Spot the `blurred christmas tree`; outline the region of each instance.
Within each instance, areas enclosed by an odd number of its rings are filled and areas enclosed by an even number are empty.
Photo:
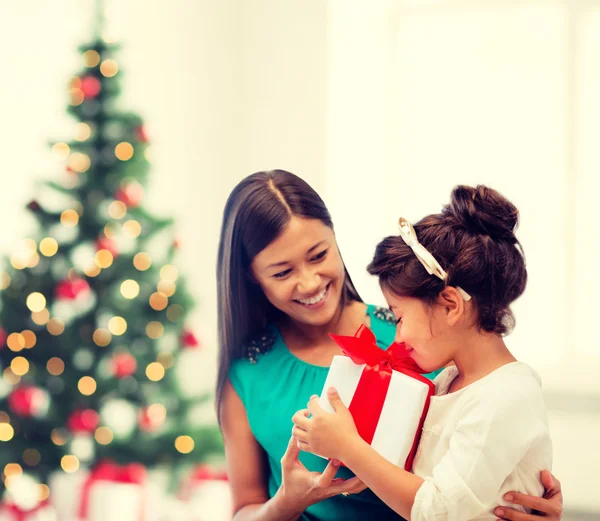
[[[178,383],[177,371],[187,350],[197,346],[195,336],[183,325],[193,303],[173,262],[178,248],[173,236],[172,221],[157,218],[144,208],[144,190],[149,170],[149,143],[143,123],[139,116],[118,109],[120,67],[114,56],[118,46],[102,39],[99,28],[94,42],[81,48],[84,69],[69,82],[69,113],[76,118],[73,141],[53,144],[53,152],[63,157],[67,166],[60,181],[43,183],[38,196],[26,206],[37,219],[38,229],[34,238],[24,240],[19,251],[13,252],[0,279],[0,466],[4,471],[5,483],[25,472],[40,481],[41,496],[47,495],[47,477],[55,469],[71,472],[104,458],[174,469],[203,460],[209,452],[220,450],[219,436],[215,429],[194,424],[196,408],[209,397],[188,397]]]

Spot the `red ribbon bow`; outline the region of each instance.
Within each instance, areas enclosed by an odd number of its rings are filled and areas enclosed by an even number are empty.
[[[146,479],[146,469],[143,465],[136,463],[121,466],[109,460],[105,460],[100,462],[91,472],[84,485],[81,497],[79,514],[81,519],[88,519],[89,497],[91,488],[94,483],[99,481],[103,481],[138,484],[143,485]],[[144,506],[142,503],[142,510],[140,520],[143,520],[143,510]]]
[[[419,424],[414,443],[405,465],[406,470],[411,470],[422,427],[429,405],[430,397],[435,393],[435,386],[431,381],[421,375],[423,371],[409,355],[404,343],[392,343],[386,351],[378,347],[375,335],[367,326],[361,325],[354,336],[345,336],[330,334],[331,338],[341,347],[344,352],[354,363],[365,366],[349,407],[359,434],[367,443],[371,444],[379,421],[391,379],[392,371],[397,371],[425,383],[429,389],[425,407]]]

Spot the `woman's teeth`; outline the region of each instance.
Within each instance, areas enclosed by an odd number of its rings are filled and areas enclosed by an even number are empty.
[[[299,302],[305,305],[313,305],[321,301],[325,296],[327,292],[327,288],[326,286],[323,290],[313,297],[306,299],[298,299]]]

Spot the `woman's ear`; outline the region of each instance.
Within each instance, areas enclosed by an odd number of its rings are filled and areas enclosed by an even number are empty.
[[[443,307],[445,314],[447,323],[450,327],[454,325],[461,319],[465,312],[465,303],[461,295],[456,288],[448,285],[439,295],[439,304]]]

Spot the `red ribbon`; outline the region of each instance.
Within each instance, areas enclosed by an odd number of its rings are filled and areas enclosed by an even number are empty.
[[[143,485],[146,479],[146,469],[143,465],[135,463],[121,466],[111,461],[106,460],[101,462],[92,470],[83,487],[80,503],[79,516],[82,519],[87,519],[89,512],[89,498],[92,485],[100,481],[105,481],[121,483],[129,483]],[[142,501],[142,509],[139,521],[143,521],[144,513],[144,505]]]
[[[14,516],[16,521],[26,521],[28,516],[35,513],[48,505],[49,501],[48,500],[44,500],[35,507],[31,509],[27,510],[22,509],[14,503],[7,503],[3,504],[1,508],[10,512]]]
[[[414,442],[404,468],[410,472],[422,429],[429,406],[431,396],[436,392],[433,382],[421,375],[423,371],[413,359],[409,356],[404,343],[392,343],[387,350],[383,350],[377,346],[375,334],[366,326],[362,324],[353,337],[330,334],[331,338],[341,347],[344,352],[354,363],[365,366],[350,404],[349,409],[353,417],[359,434],[367,443],[371,444],[379,421],[392,376],[392,371],[396,371],[418,380],[428,386],[428,393],[424,409],[419,423]]]

